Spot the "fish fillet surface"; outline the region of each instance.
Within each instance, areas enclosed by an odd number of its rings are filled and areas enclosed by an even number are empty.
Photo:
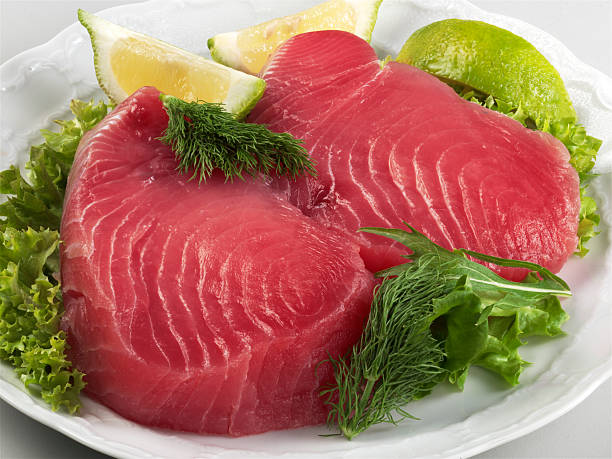
[[[267,84],[266,92],[249,116],[249,121],[268,125],[273,131],[288,132],[302,139],[317,165],[318,177],[291,182],[280,179],[275,185],[303,212],[328,227],[343,229],[359,243],[366,266],[374,271],[401,263],[405,249],[378,236],[355,232],[363,226],[401,227],[404,220],[445,248],[466,248],[498,257],[526,260],[540,264],[557,273],[576,248],[578,217],[580,205],[578,175],[569,163],[569,153],[561,143],[549,134],[530,130],[508,117],[462,99],[448,86],[427,73],[406,64],[390,62],[382,66],[370,44],[353,35],[339,30],[301,34],[287,41],[270,60],[262,75]],[[523,269],[491,267],[507,278],[520,281],[526,273]]]
[[[325,422],[326,412],[318,393],[331,376],[330,366],[315,367],[325,357],[346,352],[359,336],[368,313],[374,280],[361,261],[358,247],[338,231],[329,230],[303,214],[262,183],[225,182],[224,177],[214,176],[205,185],[176,174],[174,154],[158,140],[168,121],[154,88],[143,88],[125,101],[82,140],[70,175],[61,230],[62,288],[66,311],[63,322],[71,348],[68,355],[75,366],[86,373],[87,393],[129,419],[149,425],[189,431],[242,435]]]

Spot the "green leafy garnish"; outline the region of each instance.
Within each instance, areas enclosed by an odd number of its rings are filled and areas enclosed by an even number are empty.
[[[160,98],[169,116],[168,126],[160,140],[170,146],[174,152],[179,163],[178,170],[184,173],[192,171],[192,178],[199,177],[199,181],[205,181],[216,169],[220,169],[230,181],[236,178],[244,180],[245,176],[268,175],[275,174],[279,176],[285,175],[293,179],[305,173],[316,176],[316,170],[301,140],[296,139],[289,134],[272,132],[262,125],[241,122],[232,114],[224,110],[221,104],[201,102],[187,102],[175,97],[162,94]]]
[[[599,225],[600,217],[597,213],[597,205],[593,198],[587,196],[585,188],[581,188],[580,192],[581,198],[581,206],[579,216],[579,223],[578,230],[579,242],[576,253],[583,258],[588,253],[588,249],[585,246],[586,242],[599,233],[594,229]]]
[[[42,131],[45,143],[31,147],[29,160],[26,165],[27,179],[16,166],[0,172],[0,192],[6,195],[7,200],[0,204],[0,278],[0,358],[12,365],[22,381],[30,391],[37,393],[56,410],[62,407],[74,414],[80,407],[78,395],[84,386],[83,374],[72,368],[65,355],[66,342],[64,333],[59,327],[63,309],[60,285],[57,279],[59,268],[59,229],[67,180],[77,147],[83,135],[105,117],[111,107],[105,104],[73,100],[69,105],[76,118],[66,121],[56,121],[62,128],[60,132]]]
[[[73,100],[69,107],[76,117],[72,120],[55,122],[62,127],[60,132],[41,130],[45,143],[31,147],[29,162],[25,165],[29,173],[27,179],[22,176],[20,170],[14,166],[0,172],[0,193],[7,195],[7,201],[0,204],[0,217],[4,217],[0,224],[18,229],[37,228],[48,228],[54,230],[59,230],[63,205],[64,194],[68,176],[78,144],[83,134],[97,124],[108,112],[109,106],[101,102],[97,104]]]
[[[328,358],[334,369],[335,382],[320,393],[329,407],[328,424],[337,424],[341,432],[346,438],[351,439],[372,425],[386,422],[395,424],[403,419],[412,417],[404,408],[404,404],[428,394],[432,388],[446,377],[446,370],[442,367],[444,357],[443,344],[434,338],[429,330],[429,320],[434,311],[433,299],[444,296],[447,291],[445,283],[440,280],[440,273],[425,263],[415,265],[413,270],[401,272],[396,279],[386,279],[375,291],[369,319],[359,342],[353,349],[352,355],[340,359]]]
[[[80,406],[78,396],[80,390],[84,387],[83,374],[76,370],[71,369],[71,362],[66,360],[64,350],[66,345],[64,332],[58,328],[63,309],[60,287],[56,281],[42,273],[48,257],[56,251],[59,240],[58,232],[47,230],[35,231],[31,229],[19,230],[8,227],[1,233],[0,256],[0,358],[10,363],[26,387],[32,391],[39,392],[43,399],[55,410],[63,406],[71,413],[76,412]]]
[[[517,348],[523,344],[522,338],[533,335],[554,336],[562,334],[561,325],[568,318],[556,296],[571,296],[569,288],[565,282],[541,266],[532,263],[498,258],[463,249],[446,250],[409,226],[410,231],[379,228],[362,228],[363,231],[391,238],[409,247],[413,253],[405,256],[410,262],[387,269],[376,275],[385,278],[375,292],[369,319],[361,338],[349,355],[337,359],[329,358],[335,372],[335,382],[321,393],[330,409],[327,422],[338,426],[343,435],[350,439],[378,422],[396,423],[410,416],[403,405],[429,393],[436,384],[446,379],[462,389],[470,367],[476,364],[500,375],[510,384],[518,384],[518,378],[526,364],[520,357]],[[529,269],[530,273],[522,283],[509,281],[469,258],[503,266]]]
[[[595,201],[587,195],[586,191],[590,181],[593,177],[591,171],[595,163],[596,156],[602,141],[586,134],[584,127],[570,120],[552,121],[547,118],[532,119],[523,111],[522,107],[518,107],[492,96],[487,96],[472,89],[456,84],[450,85],[464,98],[506,115],[520,122],[527,127],[549,133],[561,141],[566,147],[570,154],[570,163],[578,173],[580,181],[581,206],[578,233],[579,240],[576,254],[582,257],[588,253],[585,243],[599,233],[594,230],[600,221]]]

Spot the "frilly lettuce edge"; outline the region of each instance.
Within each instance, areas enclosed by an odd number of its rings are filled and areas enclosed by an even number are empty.
[[[73,100],[70,105],[75,119],[55,122],[62,128],[59,132],[41,130],[45,143],[31,147],[25,178],[20,169],[14,166],[0,172],[0,193],[6,195],[6,201],[0,203],[0,359],[11,365],[30,393],[37,394],[55,410],[63,409],[74,415],[80,408],[79,394],[85,385],[84,374],[73,368],[65,353],[68,345],[65,334],[59,327],[64,310],[58,273],[59,269],[59,229],[67,180],[79,142],[84,134],[100,122],[112,107],[103,102],[96,103]]]

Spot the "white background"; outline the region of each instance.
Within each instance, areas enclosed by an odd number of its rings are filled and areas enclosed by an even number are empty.
[[[559,39],[582,60],[608,75],[612,75],[612,0],[535,0],[471,0],[477,5],[487,10],[519,18],[550,33]],[[581,404],[559,419],[531,434],[477,456],[484,458],[561,458],[612,457],[612,382],[608,380]],[[92,12],[131,2],[118,0],[38,1],[18,1],[0,0],[0,64],[26,49],[45,43],[65,27],[76,21],[76,9],[80,7]],[[26,417],[0,400],[0,459],[66,458],[104,458],[108,456],[93,451]]]

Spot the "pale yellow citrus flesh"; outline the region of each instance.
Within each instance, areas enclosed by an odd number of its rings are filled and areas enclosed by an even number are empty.
[[[265,64],[270,56],[279,45],[294,35],[310,31],[333,29],[351,32],[355,30],[357,14],[353,6],[343,1],[333,0],[316,6],[295,15],[269,21],[239,32],[237,38],[237,46],[241,51],[242,62],[248,72],[253,74],[258,73]]]
[[[142,86],[144,81],[148,85],[154,86],[162,92],[189,101],[204,100],[208,102],[223,102],[228,94],[231,76],[229,69],[208,66],[200,62],[195,62],[182,55],[170,52],[166,47],[151,41],[145,42],[137,38],[130,37],[116,40],[112,47],[110,53],[111,69],[118,84],[127,94],[131,94]]]
[[[89,33],[94,54],[94,65],[99,84],[111,101],[118,104],[142,86],[154,86],[163,93],[174,96],[189,102],[198,101],[221,103],[228,112],[235,114],[237,118],[244,118],[264,93],[265,83],[262,79],[236,70],[149,36],[122,27],[79,9],[78,16],[80,21]]]

